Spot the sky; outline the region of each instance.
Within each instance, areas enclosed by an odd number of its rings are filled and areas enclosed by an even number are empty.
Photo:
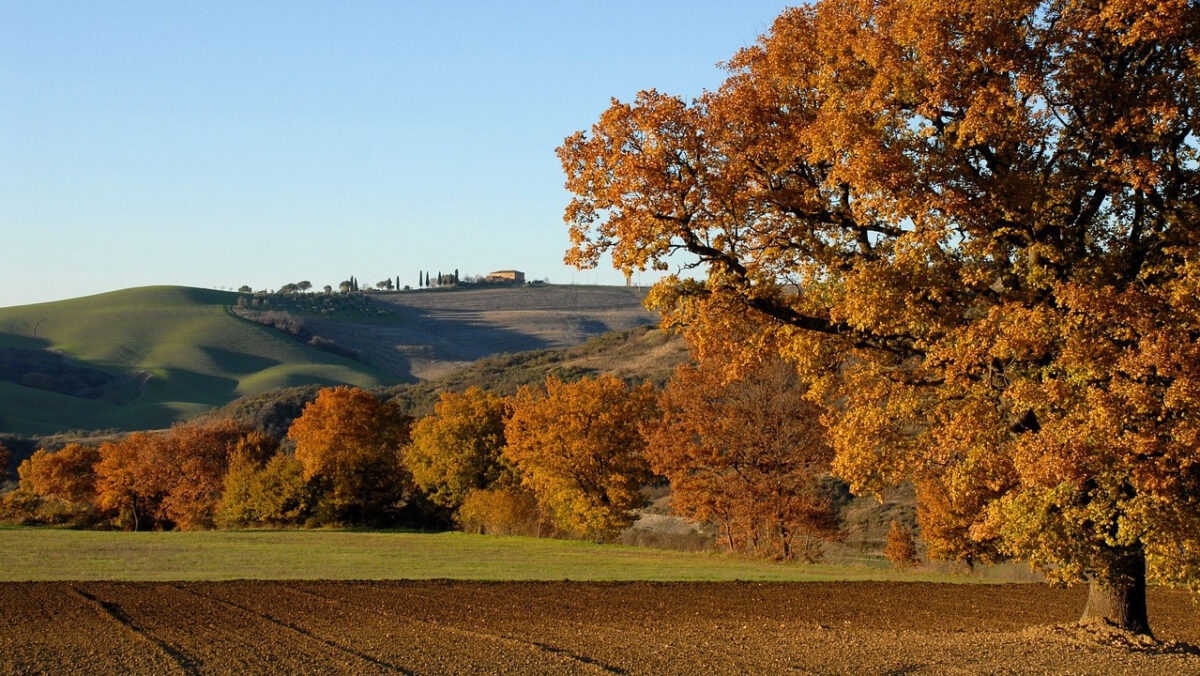
[[[639,90],[652,88],[689,98],[718,87],[726,76],[717,64],[755,42],[787,4],[754,0],[471,2],[434,1],[52,2],[0,0],[0,306],[20,305],[153,284],[269,289],[306,279],[319,288],[355,276],[363,286],[395,276],[416,287],[420,271],[478,274],[512,268],[552,283],[621,284],[624,276],[607,266],[580,271],[561,263],[569,238],[561,215],[570,198],[554,151],[568,135],[594,123],[613,97],[629,101]]]

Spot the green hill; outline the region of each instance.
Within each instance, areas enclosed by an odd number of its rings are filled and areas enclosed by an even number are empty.
[[[276,330],[234,316],[230,311],[239,294],[182,287],[145,287],[52,303],[0,308],[0,432],[39,435],[74,429],[153,429],[197,415],[244,395],[301,384],[351,384],[366,387],[393,384],[401,380],[372,366],[305,345]]]

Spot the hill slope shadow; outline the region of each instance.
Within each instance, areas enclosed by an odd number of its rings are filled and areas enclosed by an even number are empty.
[[[640,306],[640,294],[623,289],[580,290],[572,287],[553,287],[549,289],[478,290],[390,294],[372,299],[386,306],[399,321],[383,324],[310,319],[306,323],[315,333],[361,353],[368,362],[400,378],[421,380],[441,377],[472,362],[493,355],[573,346],[605,333],[655,323],[658,317]]]

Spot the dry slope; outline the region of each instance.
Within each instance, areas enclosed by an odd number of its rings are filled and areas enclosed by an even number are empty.
[[[655,323],[659,317],[641,306],[645,291],[621,287],[543,285],[537,286],[406,292],[371,295],[372,301],[383,304],[397,316],[395,322],[377,323],[307,319],[305,324],[314,332],[362,354],[371,364],[401,377],[428,379],[440,377],[488,355],[573,346],[604,333]]]

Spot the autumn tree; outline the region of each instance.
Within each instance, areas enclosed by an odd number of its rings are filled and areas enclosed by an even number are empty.
[[[303,522],[314,506],[316,496],[312,486],[304,477],[304,465],[291,454],[278,452],[266,459],[259,455],[234,451],[225,479],[222,496],[215,518],[217,524],[223,527],[272,526],[296,525]]]
[[[103,511],[113,513],[117,524],[135,531],[159,525],[161,503],[166,482],[159,475],[166,469],[160,460],[159,445],[162,441],[151,433],[137,432],[116,441],[104,443],[99,447],[101,458],[96,467],[96,507]]]
[[[1085,618],[1106,618],[1130,630],[1147,631],[1145,577],[1200,586],[1200,421],[1193,412],[1200,395],[1200,160],[1196,126],[1200,79],[1197,55],[1200,5],[1176,0],[963,0],[822,0],[783,13],[757,44],[733,56],[724,85],[690,103],[652,90],[611,106],[590,130],[572,135],[558,151],[574,198],[566,211],[573,243],[567,261],[591,267],[606,253],[621,270],[688,265],[704,268],[702,279],[667,278],[652,292],[652,304],[705,341],[721,343],[724,329],[748,316],[761,321],[781,354],[794,361],[814,401],[825,405],[836,470],[858,492],[876,492],[901,480],[938,488],[951,534],[978,552],[1028,560],[1059,581],[1090,583]]]
[[[99,448],[78,444],[69,444],[62,449],[52,452],[41,448],[18,466],[19,483],[14,500],[28,500],[27,509],[35,514],[52,522],[85,521],[94,517],[93,505],[96,495],[96,476],[95,467],[100,459]]]
[[[273,447],[272,441],[260,433],[248,431],[229,420],[219,420],[214,422],[179,425],[171,429],[163,441],[161,461],[171,465],[171,471],[165,473],[166,489],[162,504],[162,514],[182,530],[213,527],[216,509],[220,501],[230,457],[237,452],[260,454]]]
[[[520,471],[522,484],[533,492],[541,508],[561,530],[579,537],[608,538],[632,523],[632,509],[640,505],[639,489],[650,476],[637,426],[655,413],[656,392],[649,384],[631,387],[611,375],[567,383],[550,376],[542,387],[523,386],[513,398],[511,415],[505,427],[505,455]]]
[[[903,568],[909,567],[919,563],[915,539],[911,529],[902,525],[898,521],[892,520],[886,542],[884,554],[896,567]]]
[[[732,379],[727,379],[717,359],[679,366],[660,398],[661,417],[643,427],[651,469],[670,480],[673,510],[693,520],[717,523],[728,546],[735,550],[756,551],[787,560],[798,555],[811,561],[820,555],[822,541],[839,539],[838,513],[829,496],[822,491],[818,479],[828,474],[833,453],[818,418],[821,410],[805,397],[805,390],[793,368],[778,357],[767,357]]]
[[[303,466],[303,479],[315,482],[323,493],[316,517],[325,522],[378,524],[387,521],[403,503],[411,481],[401,462],[401,451],[408,441],[411,418],[393,403],[383,402],[364,390],[342,386],[320,390],[315,400],[306,405],[300,417],[293,422],[287,435],[295,444],[295,457]]]
[[[404,463],[418,488],[427,494],[434,503],[453,510],[458,508],[471,491],[487,488],[498,481],[507,486],[516,486],[515,471],[503,456],[505,442],[504,429],[508,406],[504,398],[477,387],[472,387],[461,393],[443,392],[432,414],[420,420],[412,428],[411,441],[404,451]]]
[[[212,527],[223,488],[230,455],[240,448],[267,444],[266,438],[257,433],[247,431],[228,419],[177,425],[164,433],[135,433],[115,442],[102,443],[96,470],[97,507],[115,513],[118,523],[134,529],[176,527],[186,530]]]

